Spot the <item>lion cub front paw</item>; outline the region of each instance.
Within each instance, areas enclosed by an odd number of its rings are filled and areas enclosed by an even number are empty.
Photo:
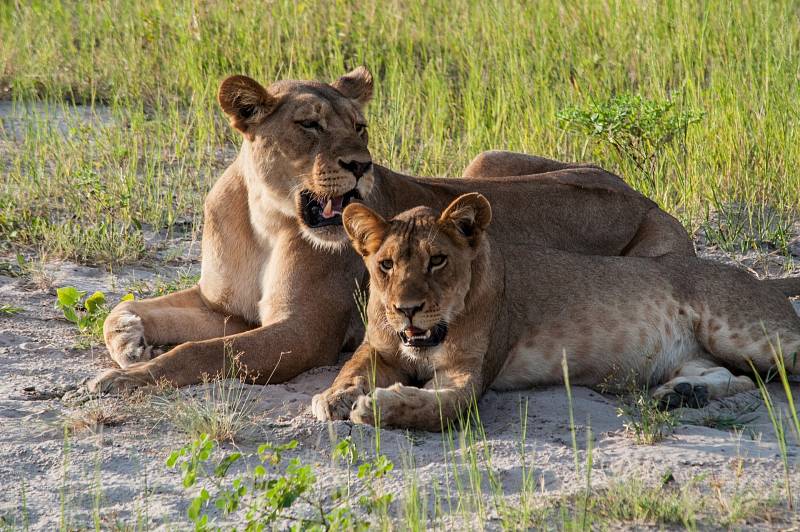
[[[359,398],[364,396],[366,392],[365,388],[358,384],[341,388],[330,388],[324,392],[314,396],[312,400],[312,413],[317,419],[322,421],[335,420],[345,420],[349,418],[351,410],[354,406]]]
[[[350,420],[356,423],[372,425],[375,425],[376,404],[373,401],[372,396],[365,395],[358,398],[350,413]]]
[[[350,420],[356,423],[386,426],[393,426],[397,423],[403,423],[406,416],[413,413],[413,405],[408,402],[406,393],[415,388],[403,386],[402,384],[397,383],[385,388],[377,388],[370,394],[359,397],[350,413]]]
[[[107,346],[111,357],[121,368],[125,368],[135,363],[150,360],[153,355],[153,348],[145,342],[144,329],[141,318],[132,312],[124,310],[119,312],[113,312],[106,320],[104,327],[104,334]]]

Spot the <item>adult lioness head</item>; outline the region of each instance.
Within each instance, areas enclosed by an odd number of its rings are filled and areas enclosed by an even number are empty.
[[[232,126],[241,132],[244,139],[240,160],[250,194],[251,208],[263,208],[263,202],[287,216],[296,218],[304,236],[314,243],[330,248],[338,248],[347,241],[341,226],[341,213],[352,200],[368,197],[373,185],[372,162],[367,145],[368,140],[363,108],[372,96],[373,78],[364,67],[359,67],[331,84],[306,81],[280,81],[265,87],[247,76],[232,76],[222,82],[218,96],[222,108],[229,117]]]
[[[424,356],[427,350],[435,349],[446,337],[449,323],[464,310],[465,300],[472,281],[472,263],[484,244],[484,232],[491,219],[491,207],[483,195],[474,193],[460,196],[439,216],[430,208],[420,207],[403,213],[390,221],[385,220],[364,205],[356,204],[347,207],[344,212],[344,225],[355,249],[364,259],[370,274],[370,298],[377,297],[382,305],[388,324],[400,338],[403,350],[410,356]]]

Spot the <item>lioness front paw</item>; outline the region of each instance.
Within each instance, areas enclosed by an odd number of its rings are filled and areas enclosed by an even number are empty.
[[[150,383],[147,378],[142,376],[140,372],[135,372],[128,369],[110,369],[101,373],[89,381],[86,385],[89,392],[93,394],[116,393],[126,392]]]
[[[358,385],[355,385],[344,388],[330,388],[324,392],[316,395],[312,399],[312,413],[317,419],[322,421],[335,420],[345,420],[349,418],[351,410],[354,406],[358,399],[364,396],[365,391],[363,387]]]
[[[144,333],[144,327],[139,316],[127,310],[111,312],[104,325],[104,335],[110,356],[121,368],[125,368],[135,363],[150,360],[153,355],[153,347],[146,343]]]

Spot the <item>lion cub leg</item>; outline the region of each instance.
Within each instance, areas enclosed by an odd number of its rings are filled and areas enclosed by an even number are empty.
[[[424,388],[409,386],[397,383],[387,388],[377,388],[369,395],[359,397],[350,414],[350,419],[357,423],[385,426],[393,426],[437,432],[446,427],[447,422],[456,420],[461,412],[481,394],[480,380],[476,373],[459,371],[440,371],[433,380],[429,381]]]
[[[786,369],[791,373],[800,371],[800,318],[781,290],[757,280],[741,270],[728,269],[722,270],[716,265],[703,264],[709,271],[700,284],[701,303],[695,307],[698,315],[695,325],[695,336],[713,361],[719,364],[745,372],[751,372],[753,367],[760,372],[768,372],[776,366],[776,353],[781,353]]]
[[[410,381],[409,376],[404,372],[388,363],[365,342],[356,351],[353,355],[344,365],[334,381],[328,389],[312,398],[312,412],[316,418],[322,421],[348,419],[358,399],[377,387]]]
[[[200,296],[199,287],[195,287],[152,299],[123,302],[114,308],[104,322],[104,338],[111,357],[122,369],[134,363],[150,360],[155,354],[154,346],[179,344],[188,341],[203,340],[246,331],[252,328],[239,318],[229,318],[208,308]]]
[[[796,372],[800,365],[797,355],[800,351],[800,319],[782,291],[754,279],[744,272],[702,262],[706,275],[699,277],[701,298],[695,308],[697,314],[694,325],[694,335],[705,351],[705,356],[691,360],[678,369],[671,380],[653,392],[665,407],[686,406],[702,406],[709,401],[755,388],[753,381],[745,376],[736,377],[721,365],[749,373],[753,367],[760,372],[766,372],[775,366],[775,355],[781,352],[788,372]]]
[[[660,408],[671,409],[680,407],[701,408],[707,405],[710,400],[718,399],[756,388],[754,382],[747,376],[735,376],[727,369],[708,359],[695,359],[686,363],[673,373],[671,379],[659,387],[653,392],[653,397],[658,401]]]

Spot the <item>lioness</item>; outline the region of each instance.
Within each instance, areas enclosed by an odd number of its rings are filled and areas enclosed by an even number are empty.
[[[266,88],[246,76],[233,76],[222,82],[217,99],[233,126],[243,137],[240,153],[211,190],[205,202],[201,279],[196,287],[151,300],[123,302],[109,314],[103,330],[111,357],[122,369],[107,370],[88,384],[91,391],[111,391],[164,379],[183,386],[222,371],[228,354],[237,354],[253,380],[283,382],[312,367],[336,363],[339,352],[357,346],[363,332],[353,298],[355,281],[365,279],[362,261],[347,248],[340,212],[352,201],[363,201],[387,216],[422,203],[439,209],[459,194],[472,190],[482,192],[495,203],[498,246],[500,240],[601,255],[694,255],[693,247],[682,225],[614,175],[592,166],[572,165],[540,158],[496,152],[480,155],[465,172],[471,179],[423,179],[400,174],[372,163],[363,108],[372,96],[373,80],[367,69],[359,68],[330,84],[307,81],[279,81]],[[174,349],[153,359],[153,346],[178,344]],[[476,177],[510,174],[537,174],[507,178]]]
[[[492,216],[489,202],[480,193],[461,195],[439,215],[425,206],[406,211],[388,222],[364,205],[351,205],[344,210],[344,227],[371,274],[366,338],[327,391],[312,398],[312,412],[320,419],[346,419],[374,425],[376,410],[382,425],[438,430],[487,389],[510,390],[562,382],[562,351],[567,355],[570,379],[574,384],[592,386],[622,384],[634,377],[638,385],[660,385],[653,394],[667,407],[683,403],[692,406],[755,387],[747,376],[734,376],[726,367],[747,372],[750,361],[763,372],[773,365],[772,345],[781,345],[788,369],[796,369],[794,355],[800,348],[800,320],[782,292],[735,268],[697,258],[668,256],[652,258],[586,256],[523,245],[500,245],[486,230]]]

